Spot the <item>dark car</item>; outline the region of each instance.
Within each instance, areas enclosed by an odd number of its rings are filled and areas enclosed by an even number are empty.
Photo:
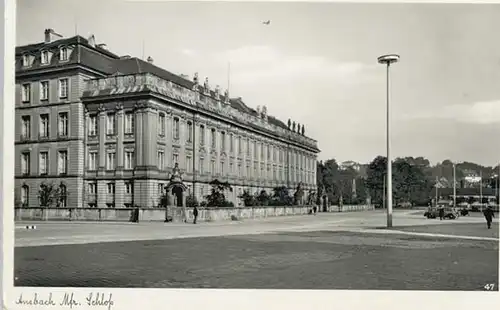
[[[457,219],[459,216],[459,214],[454,208],[450,207],[443,207],[444,211],[444,218],[453,219]],[[432,207],[427,210],[423,215],[429,219],[439,218],[439,209],[441,208]]]

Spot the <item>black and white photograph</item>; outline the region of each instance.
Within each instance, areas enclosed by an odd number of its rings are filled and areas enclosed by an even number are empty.
[[[77,300],[67,294],[60,298],[38,293],[9,296],[16,308],[53,304],[81,309],[94,304],[111,310],[112,299],[106,288],[180,289],[442,291],[498,293],[499,261],[500,130],[500,3],[412,3],[152,1],[86,0],[17,0],[15,12],[15,79],[11,104],[13,115],[2,115],[12,126],[13,144],[1,151],[13,157],[11,180],[12,201],[4,200],[13,229],[13,246],[12,279],[13,288],[99,288],[102,292]]]

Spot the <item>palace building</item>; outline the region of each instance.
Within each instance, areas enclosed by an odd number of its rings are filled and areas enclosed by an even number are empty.
[[[287,124],[268,114],[266,107],[251,109],[239,98],[230,98],[227,90],[222,93],[218,86],[211,88],[207,77],[201,84],[196,73],[191,79],[171,73],[154,65],[151,58],[145,61],[127,56],[121,57],[107,50],[104,44],[96,44],[94,36],[87,39],[79,36],[64,39],[50,29],[46,29],[44,42],[16,47],[16,135],[15,142],[16,162],[15,173],[18,204],[30,207],[40,206],[40,187],[43,183],[52,185],[63,194],[57,205],[72,207],[157,207],[173,168],[177,162],[189,192],[194,193],[200,203],[211,190],[210,182],[216,179],[230,183],[234,191],[226,193],[226,197],[236,205],[242,205],[238,196],[246,189],[251,193],[264,190],[271,194],[274,187],[285,186],[292,191],[300,184],[306,193],[316,190],[316,162],[319,151],[317,141],[306,136],[304,127],[288,120]]]

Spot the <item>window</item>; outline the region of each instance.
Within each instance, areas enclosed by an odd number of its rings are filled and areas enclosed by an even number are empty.
[[[31,94],[31,84],[27,83],[22,85],[22,92],[21,96],[22,98],[22,102],[25,103],[30,102]]]
[[[26,115],[21,117],[22,123],[21,135],[21,139],[26,140],[30,138],[31,134],[31,117],[28,115]]]
[[[127,112],[125,115],[125,134],[133,134],[134,130],[134,113],[132,112]]]
[[[97,169],[97,151],[91,151],[89,152],[88,165],[88,169],[92,171],[98,170]]]
[[[226,137],[225,132],[221,132],[221,151],[225,151],[225,143]]]
[[[193,128],[192,123],[188,121],[187,124],[187,142],[191,143],[192,142]]]
[[[270,160],[270,156],[271,152],[269,144],[267,147],[267,160]]]
[[[48,100],[49,96],[49,82],[47,81],[43,81],[41,82],[40,83],[40,100]]]
[[[159,113],[158,118],[158,133],[160,136],[164,136],[165,134],[165,114],[161,113]]]
[[[242,175],[242,167],[241,163],[238,163],[238,177],[241,177]]]
[[[177,140],[178,139],[179,139],[180,132],[179,125],[179,120],[178,118],[174,118],[174,123],[173,134],[173,138]]]
[[[172,161],[173,165],[174,165],[179,162],[178,154],[176,153],[175,152],[172,156]]]
[[[60,193],[58,204],[58,206],[63,208],[67,207],[67,189],[66,185],[62,184],[61,183],[59,187]]]
[[[190,156],[186,156],[186,171],[190,173],[191,173],[193,169],[192,164],[193,166],[192,157]]]
[[[246,168],[246,172],[245,170],[246,176],[246,177],[250,177],[250,167],[247,163]]]
[[[251,143],[253,143],[253,147],[254,151],[253,150],[254,157],[256,160],[258,155],[257,148],[257,144],[254,140],[254,142]]]
[[[203,145],[205,144],[205,129],[204,131],[205,127],[202,125],[200,125],[200,144]]]
[[[61,61],[65,61],[68,60],[68,49],[65,47],[61,47],[60,50],[60,59]]]
[[[125,169],[129,169],[129,170],[134,168],[134,152],[132,151],[126,151],[125,154]]]
[[[44,138],[48,138],[49,136],[49,114],[41,114],[40,117],[40,137]]]
[[[107,153],[106,164],[106,170],[115,170],[116,166],[116,153],[113,151]]]
[[[204,158],[200,158],[199,161],[199,170],[200,174],[203,174],[204,172]]]
[[[42,175],[46,175],[48,172],[48,152],[40,152],[39,169],[39,174]]]
[[[216,131],[215,129],[211,129],[211,146],[212,148],[216,148]]]
[[[260,156],[261,160],[264,160],[264,143],[261,143],[260,146],[260,152],[261,150],[260,154],[261,152]]]
[[[88,184],[88,193],[91,194],[96,194],[97,192],[97,184],[94,182],[92,182]]]
[[[133,194],[134,192],[133,184],[132,181],[127,181],[129,182],[125,182],[125,188],[126,194]]]
[[[89,118],[89,122],[88,127],[89,125],[88,131],[88,135],[91,136],[96,136],[97,134],[98,127],[97,122],[97,116],[95,115],[90,115]]]
[[[211,161],[210,172],[211,174],[215,174],[216,170],[215,164],[215,160],[213,160]]]
[[[64,79],[60,79],[59,82],[59,98],[67,98],[68,96],[68,79],[66,78]]]
[[[60,136],[68,136],[68,112],[63,112],[59,113],[58,134]]]
[[[165,154],[163,150],[159,151],[158,151],[157,155],[158,169],[160,170],[164,170],[165,168]]]
[[[106,123],[106,129],[107,135],[115,135],[115,119],[116,121],[115,114],[113,113],[109,113],[107,114]]]
[[[242,152],[242,148],[241,137],[238,137],[238,153],[241,153]]]
[[[29,187],[27,185],[23,185],[21,189],[21,204],[24,206],[28,206],[29,202]]]
[[[41,54],[41,63],[44,64],[48,64],[49,62],[49,55],[48,51],[42,51]]]
[[[23,55],[22,58],[22,66],[25,67],[29,66],[30,64],[30,56],[28,55]]]
[[[30,171],[30,153],[28,152],[26,152],[21,154],[21,173],[24,175],[29,175]]]
[[[163,196],[165,192],[165,187],[164,183],[158,183],[158,194],[159,196]]]
[[[115,193],[115,183],[108,183],[107,186],[107,193],[111,195],[114,195]]]
[[[66,174],[67,172],[67,164],[68,154],[66,150],[62,150],[58,152],[58,174]]]
[[[233,152],[234,148],[234,138],[233,134],[230,134],[230,152]]]
[[[232,162],[230,162],[229,167],[229,173],[232,174],[234,173],[234,166]]]

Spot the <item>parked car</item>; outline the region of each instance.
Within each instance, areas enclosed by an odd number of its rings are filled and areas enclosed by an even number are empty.
[[[451,207],[446,206],[442,209],[444,209],[444,218],[447,219],[456,219],[461,215],[455,209]],[[431,207],[423,215],[429,219],[432,219],[439,218],[439,209],[441,208]]]

